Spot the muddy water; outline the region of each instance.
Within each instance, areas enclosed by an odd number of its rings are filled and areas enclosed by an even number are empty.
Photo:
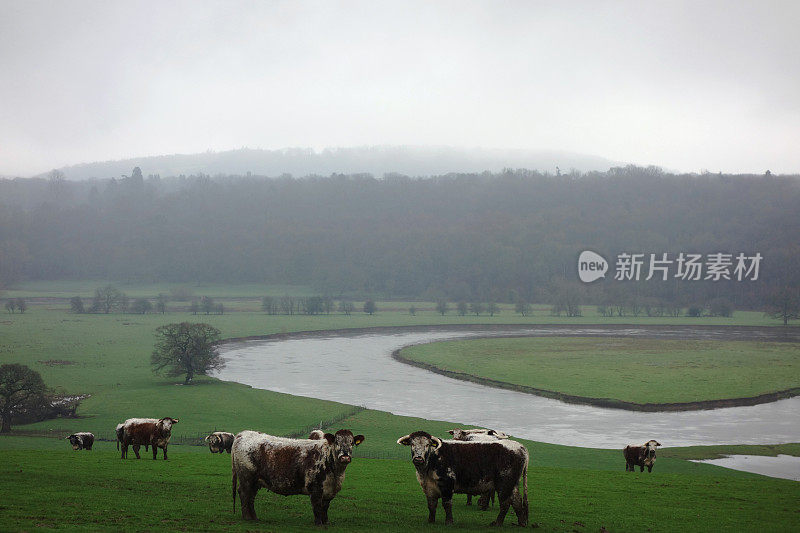
[[[665,446],[728,444],[764,444],[800,442],[800,397],[760,405],[698,411],[647,413],[569,404],[528,394],[498,389],[453,379],[395,361],[390,355],[393,350],[411,344],[449,339],[508,335],[625,336],[733,340],[753,339],[798,342],[797,333],[786,333],[780,328],[745,328],[629,327],[623,328],[538,326],[525,328],[452,329],[311,336],[301,335],[282,339],[246,341],[226,344],[221,348],[228,365],[217,377],[264,389],[364,406],[397,414],[496,428],[519,437],[556,444],[618,449],[629,443],[639,443],[655,438]]]

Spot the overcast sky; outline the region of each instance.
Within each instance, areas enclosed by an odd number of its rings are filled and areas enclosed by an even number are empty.
[[[239,148],[327,147],[373,145],[428,145],[566,150],[681,171],[800,172],[800,1],[638,1],[337,2],[108,2],[0,0],[0,175],[29,175],[76,163],[141,156]]]

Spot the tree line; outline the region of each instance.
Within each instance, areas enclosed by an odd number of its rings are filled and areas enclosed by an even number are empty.
[[[764,257],[758,281],[616,281],[608,278],[583,287],[585,303],[602,306],[609,292],[622,292],[637,300],[651,298],[684,307],[722,297],[737,308],[759,308],[772,289],[800,287],[800,248],[796,236],[800,230],[800,180],[798,176],[733,175],[673,175],[654,168],[624,167],[602,172],[556,176],[527,170],[505,170],[499,173],[459,174],[420,178],[392,175],[379,180],[368,175],[269,179],[241,176],[144,177],[140,170],[125,178],[71,182],[52,175],[50,179],[0,180],[0,283],[6,286],[20,280],[99,279],[176,282],[251,282],[310,285],[322,294],[346,294],[362,299],[370,295],[470,302],[548,301],[566,283],[577,281],[577,255],[587,248],[611,258],[622,252],[661,253],[760,252]]]

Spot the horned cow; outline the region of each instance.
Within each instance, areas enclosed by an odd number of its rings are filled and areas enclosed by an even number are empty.
[[[656,448],[662,445],[653,439],[640,446],[635,446],[629,445],[624,448],[623,452],[626,462],[626,469],[624,470],[634,472],[637,465],[642,473],[647,466],[649,474],[652,470],[656,457]]]
[[[242,517],[247,520],[257,520],[253,502],[260,487],[281,495],[309,494],[316,525],[329,525],[328,510],[331,501],[341,489],[347,466],[351,461],[352,448],[365,440],[363,435],[354,436],[349,429],[341,429],[334,434],[326,433],[319,439],[293,439],[273,436],[253,431],[243,431],[235,436],[232,451],[232,491],[234,512],[237,490],[240,498]]]
[[[121,458],[126,459],[128,446],[132,445],[136,458],[140,458],[139,450],[140,446],[152,446],[154,461],[157,457],[158,448],[163,449],[163,458],[167,460],[167,448],[171,435],[172,425],[180,421],[170,417],[160,419],[146,418],[134,418],[126,420],[117,431],[118,440],[121,444]]]
[[[213,432],[204,439],[208,443],[210,451],[213,453],[222,453],[226,451],[230,454],[235,436],[231,433],[225,432]]]
[[[91,450],[94,442],[94,435],[89,432],[80,432],[69,435],[65,440],[69,440],[72,446],[73,450]]]
[[[415,467],[417,479],[427,499],[429,512],[428,521],[434,523],[439,497],[446,514],[445,524],[453,523],[452,506],[453,493],[482,494],[492,491],[497,491],[500,511],[492,525],[502,525],[509,508],[513,506],[519,525],[527,525],[528,515],[527,473],[529,460],[528,450],[521,444],[511,440],[490,441],[486,440],[470,441],[442,440],[421,430],[399,438],[396,443],[411,447],[412,461]],[[522,477],[523,493],[522,498],[517,487]]]

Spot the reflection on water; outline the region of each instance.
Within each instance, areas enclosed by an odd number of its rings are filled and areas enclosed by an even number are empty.
[[[654,437],[665,446],[727,444],[765,444],[800,442],[800,397],[754,406],[683,412],[645,413],[570,404],[522,393],[498,389],[453,379],[394,361],[390,356],[392,350],[414,343],[492,335],[560,335],[643,336],[664,338],[796,340],[778,328],[749,329],[745,328],[602,328],[538,326],[524,329],[444,330],[354,335],[303,336],[281,340],[249,341],[224,345],[221,350],[228,364],[218,375],[221,379],[235,381],[264,389],[363,406],[396,414],[495,428],[522,438],[558,444],[588,447],[621,448],[630,443],[642,443]]]

